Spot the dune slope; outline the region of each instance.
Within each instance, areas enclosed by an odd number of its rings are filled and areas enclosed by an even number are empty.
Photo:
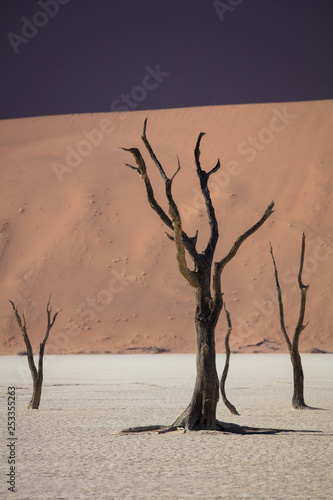
[[[298,317],[300,296],[296,281],[299,262],[302,230],[307,234],[303,281],[310,284],[306,314],[307,327],[301,336],[300,351],[333,350],[331,294],[333,265],[332,194],[333,147],[332,143],[333,101],[308,102],[210,107],[137,112],[55,116],[1,121],[0,126],[1,181],[0,214],[0,353],[8,355],[24,351],[25,347],[8,300],[13,299],[21,312],[25,311],[29,331],[36,351],[45,331],[47,299],[52,291],[52,308],[61,310],[46,348],[47,353],[153,352],[164,350],[175,352],[195,352],[193,323],[194,309],[193,292],[177,270],[173,243],[164,234],[165,228],[147,202],[143,183],[137,173],[123,165],[133,157],[119,148],[139,147],[145,156],[158,201],[166,209],[163,183],[144,148],[141,138],[144,117],[148,116],[147,136],[169,176],[175,171],[179,155],[182,168],[174,182],[174,194],[183,218],[183,227],[189,235],[199,229],[198,248],[203,251],[208,235],[207,220],[195,172],[194,149],[199,132],[207,132],[202,141],[201,155],[202,167],[209,171],[220,157],[222,167],[211,179],[210,188],[220,226],[220,239],[216,256],[219,260],[230,248],[236,238],[259,219],[272,199],[276,203],[275,212],[260,230],[245,243],[222,275],[224,295],[233,325],[230,348],[237,352],[287,352],[280,330],[269,242],[273,245],[284,296],[287,329],[292,336]],[[225,318],[221,316],[217,331],[217,350],[224,351]]]

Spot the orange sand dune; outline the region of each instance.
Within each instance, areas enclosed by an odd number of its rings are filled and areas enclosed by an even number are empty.
[[[206,215],[195,172],[193,151],[199,132],[206,132],[201,149],[202,167],[209,171],[221,158],[222,168],[211,178],[210,187],[220,226],[220,240],[216,256],[220,260],[238,236],[259,219],[272,199],[276,203],[275,212],[260,230],[245,243],[222,276],[224,295],[233,325],[231,349],[238,352],[285,352],[286,348],[281,335],[269,242],[273,245],[283,291],[288,332],[292,335],[298,316],[300,295],[296,284],[302,231],[306,231],[307,241],[303,281],[310,284],[306,314],[309,324],[301,335],[301,351],[333,350],[331,294],[333,265],[332,192],[333,144],[332,139],[333,101],[206,107],[143,112],[70,115],[1,121],[0,276],[1,280],[0,315],[0,353],[8,355],[24,351],[25,347],[8,300],[12,299],[26,316],[29,331],[36,350],[45,332],[47,299],[51,291],[53,309],[61,311],[49,338],[46,353],[137,352],[167,350],[174,352],[195,352],[195,341],[193,327],[194,303],[192,290],[178,272],[173,244],[164,234],[165,227],[148,205],[143,184],[138,174],[123,165],[133,158],[119,147],[139,147],[145,156],[157,198],[166,210],[164,186],[140,139],[144,118],[148,116],[147,136],[169,176],[176,170],[178,154],[183,168],[174,181],[174,195],[183,217],[183,227],[190,236],[199,228],[198,249],[204,249],[208,234]],[[226,324],[223,315],[217,329],[217,350],[223,353]]]

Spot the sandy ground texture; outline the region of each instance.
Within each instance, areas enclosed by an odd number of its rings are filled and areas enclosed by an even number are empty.
[[[2,357],[0,365],[1,395],[1,498],[38,499],[188,499],[250,498],[261,499],[333,499],[332,454],[333,432],[332,355],[309,354],[303,355],[306,403],[324,410],[291,411],[292,375],[289,357],[284,354],[241,354],[232,356],[226,394],[240,412],[240,417],[231,416],[223,404],[219,402],[218,417],[222,420],[255,426],[263,426],[300,430],[296,433],[245,436],[199,432],[177,432],[163,435],[147,434],[115,435],[115,431],[130,426],[171,423],[189,402],[194,382],[195,359],[194,355],[148,355],[52,356],[45,359],[45,380],[40,410],[27,410],[31,387],[24,357]],[[16,494],[6,491],[3,473],[7,473],[6,427],[7,385],[16,387],[17,402],[16,413]],[[218,371],[222,371],[224,356],[218,356]]]
[[[275,200],[275,212],[258,232],[245,242],[222,276],[222,287],[233,325],[231,349],[237,352],[287,352],[280,331],[277,302],[269,242],[273,245],[284,298],[287,330],[292,334],[297,321],[300,301],[297,279],[302,231],[307,234],[303,281],[310,284],[305,321],[310,321],[301,338],[301,350],[306,353],[314,350],[333,351],[333,309],[330,305],[333,280],[332,184],[333,156],[333,101],[313,101],[160,110],[145,112],[81,114],[0,121],[0,355],[15,355],[25,348],[8,300],[13,299],[20,311],[25,310],[29,331],[36,350],[45,329],[47,300],[51,291],[53,308],[61,310],[46,348],[48,354],[119,353],[167,350],[174,353],[195,353],[193,291],[178,271],[173,243],[164,234],[166,229],[148,204],[143,183],[138,174],[124,165],[133,158],[119,147],[141,147],[158,202],[167,211],[164,185],[141,140],[144,120],[148,115],[147,137],[170,178],[177,168],[177,154],[183,167],[173,182],[174,196],[182,217],[184,230],[191,236],[199,229],[197,250],[204,250],[208,239],[207,218],[195,171],[194,150],[199,133],[206,132],[201,144],[201,166],[208,172],[221,160],[221,168],[208,181],[219,224],[220,238],[216,253],[216,261],[225,256],[238,236],[259,220],[270,202]],[[217,350],[223,353],[226,325],[222,315],[217,331]]]

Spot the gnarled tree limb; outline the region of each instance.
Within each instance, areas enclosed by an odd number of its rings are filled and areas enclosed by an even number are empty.
[[[188,268],[186,260],[185,249],[182,234],[183,236],[181,217],[177,206],[173,198],[171,189],[173,180],[176,175],[180,169],[180,163],[178,158],[178,168],[174,175],[169,179],[165,176],[166,195],[169,203],[169,213],[172,221],[174,232],[174,240],[176,247],[176,257],[178,265],[179,271],[192,287],[198,287],[199,283],[196,271],[193,271]]]
[[[260,220],[240,236],[239,236],[226,256],[222,259],[214,264],[213,283],[213,300],[216,308],[220,308],[222,304],[221,275],[224,268],[234,257],[242,244],[247,238],[258,230],[274,211],[273,209],[274,205],[273,200],[268,206]]]
[[[203,170],[201,166],[200,159],[200,145],[202,138],[206,133],[201,132],[198,138],[195,149],[195,160],[197,173],[200,183],[201,191],[205,202],[210,228],[210,237],[207,246],[203,253],[211,262],[214,254],[219,236],[218,225],[208,186],[208,180],[211,175],[218,171],[220,167],[220,162],[219,160],[214,168],[208,173]]]
[[[27,352],[28,363],[32,377],[33,381],[36,382],[38,373],[36,368],[33,356],[33,352],[29,337],[27,331],[26,325],[26,321],[24,313],[22,314],[23,322],[22,321],[18,311],[13,301],[9,300],[13,308],[18,325],[21,330],[24,341],[26,346]]]
[[[271,243],[272,242],[269,242],[270,246],[270,252],[271,254],[274,267],[274,273],[277,290],[279,307],[279,314],[281,330],[282,332],[288,347],[289,353],[291,350],[292,345],[285,326],[284,311],[281,288],[279,283],[277,267],[273,253],[273,249]]]
[[[226,308],[225,301],[224,306],[227,323],[228,327],[227,332],[225,338],[225,350],[226,356],[224,369],[222,374],[220,383],[220,387],[222,398],[224,403],[231,413],[235,415],[239,415],[234,405],[232,405],[226,396],[225,388],[225,384],[228,373],[230,360],[230,349],[229,340],[232,329],[232,326],[229,312]]]
[[[301,295],[301,300],[299,318],[295,330],[293,340],[293,350],[298,349],[299,342],[299,338],[302,332],[306,327],[308,323],[304,324],[305,309],[306,303],[306,295],[310,285],[304,285],[302,282],[302,275],[304,262],[305,248],[305,232],[302,233],[302,238],[301,253],[299,270],[298,277],[298,283]]]
[[[145,162],[138,148],[120,148],[131,153],[135,160],[138,167],[135,167],[127,163],[125,165],[139,173],[145,184],[149,204],[158,215],[162,221],[166,224],[168,228],[173,230],[173,222],[158,203],[155,198],[154,193],[149,176],[148,175]],[[145,145],[150,155],[157,167],[166,185],[171,183],[167,176],[162,166],[158,160],[146,137],[147,118],[144,124],[144,128],[142,138]],[[182,229],[182,238],[184,247],[185,247],[194,263],[201,259],[196,249],[196,237],[189,237]],[[179,161],[178,162],[178,169],[174,176],[176,175],[180,168]],[[171,240],[170,235],[166,234]]]
[[[138,166],[138,168],[126,163],[126,165],[139,173],[145,184],[147,195],[148,200],[150,205],[153,209],[159,216],[164,223],[172,230],[172,222],[160,205],[157,202],[155,198],[154,193],[149,177],[147,173],[146,165],[142,156],[138,148],[120,148],[131,153],[133,156]]]

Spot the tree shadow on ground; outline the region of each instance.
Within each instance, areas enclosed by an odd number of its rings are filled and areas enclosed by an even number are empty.
[[[221,433],[245,435],[251,435],[255,434],[266,435],[273,435],[281,433],[302,433],[321,434],[323,431],[314,430],[270,428],[243,426],[237,424],[218,421],[217,420],[215,428],[206,428],[203,426],[193,427],[192,429],[188,429],[183,426],[167,426],[157,425],[134,427],[127,428],[113,433],[118,435],[122,434],[137,433],[149,433],[153,432],[159,434],[181,431],[184,433],[188,431],[203,431],[209,433]]]

